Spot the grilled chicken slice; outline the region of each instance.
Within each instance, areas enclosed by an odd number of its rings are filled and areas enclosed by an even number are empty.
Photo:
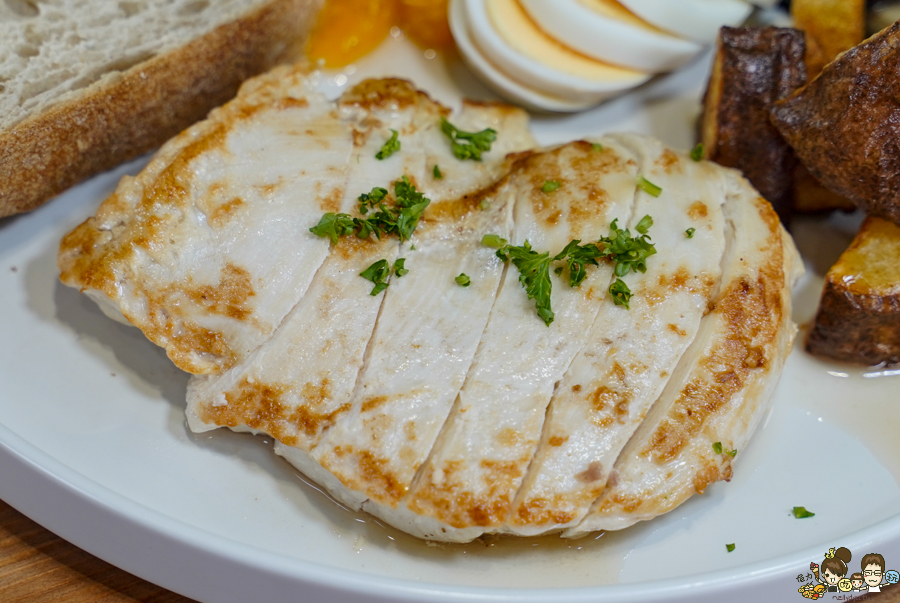
[[[353,143],[352,129],[330,101],[310,90],[303,70],[282,68],[245,84],[237,98],[166,144],[138,177],[124,178],[114,194],[104,202],[96,214],[62,240],[59,261],[63,283],[79,288],[97,301],[110,316],[124,318],[165,349],[172,361],[185,371],[200,374],[221,372],[238,362],[266,340],[303,295],[329,251],[329,242],[313,235],[308,228],[325,212],[342,210]]]
[[[411,241],[402,246],[409,274],[392,278],[385,295],[369,296],[373,284],[358,276],[362,270],[383,257],[393,264],[401,247],[395,238],[361,240],[343,236],[321,267],[305,296],[268,342],[239,365],[220,376],[194,377],[188,391],[188,416],[194,432],[222,426],[267,433],[277,438],[276,452],[315,478],[343,503],[357,508],[367,495],[378,496],[383,479],[371,479],[371,459],[389,459],[384,475],[413,473],[430,448],[461,385],[482,329],[459,329],[461,310],[469,322],[489,313],[503,267],[479,241],[486,232],[508,233],[512,224],[510,194],[491,194],[490,184],[510,165],[505,155],[533,147],[525,112],[508,107],[466,104],[452,122],[469,131],[493,127],[500,137],[476,167],[461,168],[440,128],[440,117],[450,112],[414,90],[408,83],[394,81],[386,91],[384,82],[366,82],[343,97],[341,103],[357,111],[366,99],[378,98],[392,115],[380,116],[378,131],[366,132],[357,127],[355,140],[362,144],[351,163],[351,182],[363,182],[365,191],[376,185],[386,185],[384,173],[406,174],[432,201]],[[374,156],[390,134],[389,127],[400,131],[401,150],[382,162]],[[473,285],[466,291],[453,280],[460,271],[472,275]],[[396,416],[417,419],[385,430],[380,430]],[[435,179],[430,165],[444,165],[443,178]],[[384,314],[374,341],[370,342],[378,313]],[[360,376],[367,346],[370,363]],[[440,396],[450,396],[442,405]]]
[[[701,493],[712,483],[732,476],[733,452],[742,450],[766,410],[796,329],[791,320],[790,288],[803,269],[795,248],[771,207],[736,172],[727,172],[728,186],[725,208],[727,246],[722,261],[722,276],[712,311],[703,318],[696,338],[680,361],[663,392],[617,459],[605,489],[584,520],[562,534],[572,538],[591,531],[620,529],[669,511],[696,493]]]
[[[337,417],[348,410],[365,353],[384,295],[370,296],[373,284],[358,275],[370,265],[384,258],[392,265],[398,256],[400,244],[395,237],[361,239],[345,235],[337,244],[319,269],[309,289],[272,337],[251,355],[222,375],[195,376],[188,389],[188,417],[191,428],[198,433],[221,426],[268,433],[282,443],[308,451],[317,443],[321,433],[336,421]],[[354,124],[353,135],[355,146],[349,168],[351,182],[343,206],[354,206],[358,196],[376,186],[389,187],[389,173],[396,179],[405,174],[413,183],[426,180],[425,155],[426,144],[434,144],[430,133],[446,110],[402,80],[366,80],[347,93],[339,102],[340,111]],[[402,149],[383,159],[375,157],[385,142],[391,138],[392,130],[398,131]],[[317,223],[321,213],[304,226],[306,231]]]
[[[426,164],[442,166],[442,178],[423,178],[422,188],[432,200],[409,244],[402,247],[408,274],[392,280],[360,375],[350,412],[325,434],[310,456],[332,475],[323,485],[339,500],[355,508],[362,493],[369,501],[367,508],[379,503],[394,507],[407,491],[417,471],[429,453],[463,383],[490,312],[503,274],[503,265],[480,240],[488,233],[511,237],[514,191],[507,177],[489,187],[496,174],[509,168],[505,156],[534,146],[523,113],[505,106],[466,105],[453,123],[469,132],[491,127],[499,133],[497,141],[480,162],[462,162],[452,155],[450,142],[437,126],[424,132]],[[275,450],[293,462],[304,462],[302,457],[280,445]],[[454,279],[461,274],[469,275],[471,284],[463,288]]]
[[[583,348],[574,359],[552,398],[540,445],[508,518],[506,530],[523,536],[577,524],[603,490],[614,461],[659,394],[688,345],[693,341],[720,277],[719,263],[725,246],[722,207],[725,196],[724,171],[707,162],[695,162],[682,153],[675,153],[653,139],[634,136],[613,136],[638,156],[643,177],[663,190],[657,197],[640,190],[629,228],[633,231],[643,216],[650,215],[655,223],[649,232],[658,253],[648,260],[648,272],[631,274],[623,278],[633,293],[629,309],[604,303]]]
[[[605,264],[591,271],[579,288],[572,288],[562,279],[553,276],[551,303],[556,319],[547,327],[536,314],[534,302],[528,299],[514,267],[508,268],[467,378],[435,448],[399,508],[372,511],[394,524],[403,522],[404,528],[423,537],[465,541],[501,526],[538,443],[545,412],[554,387],[583,343],[601,305],[612,302],[607,293],[612,268]],[[510,179],[516,195],[514,245],[529,241],[534,249],[556,254],[573,239],[594,240],[606,232],[612,219],[629,220],[637,183],[637,166],[631,153],[613,140],[603,140],[604,151],[595,150],[589,142],[576,142],[520,160]],[[558,190],[544,193],[544,184],[549,181],[560,183]]]

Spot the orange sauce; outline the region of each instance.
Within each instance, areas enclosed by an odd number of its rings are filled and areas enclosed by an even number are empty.
[[[397,26],[420,47],[438,50],[452,49],[453,42],[447,21],[447,0],[326,0],[307,46],[307,56],[313,61],[323,60],[325,67],[333,68],[345,66],[361,58],[376,48],[390,32],[391,28]]]

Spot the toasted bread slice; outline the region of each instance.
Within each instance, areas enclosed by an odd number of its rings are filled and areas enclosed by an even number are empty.
[[[812,353],[846,361],[870,364],[900,362],[900,228],[888,221],[874,217],[868,217],[853,242],[828,273],[819,310],[807,342],[807,350]]]
[[[723,27],[721,31],[712,73],[705,97],[701,135],[707,158],[726,166],[741,169],[747,178],[774,207],[783,221],[789,220],[793,203],[793,177],[797,162],[792,150],[769,121],[768,111],[772,103],[787,96],[806,82],[804,34],[796,30],[780,28],[733,28]]]
[[[900,225],[900,148],[897,141],[900,110],[896,100],[900,92],[900,83],[896,76],[900,63],[900,23],[896,23],[862,44],[847,51],[825,67],[821,74],[802,89],[772,106],[772,121],[813,176],[833,191],[845,196],[868,213],[884,217]]]
[[[28,211],[89,176],[154,149],[235,95],[241,82],[284,61],[294,60],[323,0],[232,0],[213,3],[178,0],[164,3],[112,2],[68,2],[0,4],[0,217]],[[30,12],[26,19],[14,12],[15,6]]]

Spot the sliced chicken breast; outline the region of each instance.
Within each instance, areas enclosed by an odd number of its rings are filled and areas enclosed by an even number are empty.
[[[703,318],[696,339],[681,359],[662,394],[617,459],[604,491],[580,524],[562,533],[567,537],[576,537],[591,531],[621,529],[669,511],[718,480],[731,478],[734,453],[742,451],[767,408],[796,331],[791,319],[791,287],[803,269],[795,247],[769,204],[736,172],[727,171],[728,185],[725,210],[727,246],[722,261],[722,278],[712,311]]]
[[[633,293],[629,307],[603,304],[585,345],[573,361],[552,398],[540,445],[512,508],[505,530],[525,536],[577,524],[603,489],[616,458],[661,391],[688,345],[694,338],[720,277],[720,261],[725,244],[722,208],[726,184],[722,170],[710,163],[692,161],[686,154],[674,152],[652,138],[620,135],[613,137],[638,156],[642,176],[662,190],[657,197],[640,189],[629,228],[633,232],[643,216],[650,215],[654,223],[649,232],[657,252],[647,260],[647,273],[632,273],[622,277]]]
[[[790,288],[801,266],[795,249],[768,204],[736,173],[705,162],[694,162],[646,137],[619,135],[534,152],[525,113],[500,105],[465,103],[455,115],[402,80],[369,80],[332,103],[312,91],[313,82],[301,68],[282,68],[246,84],[236,99],[164,146],[140,175],[125,179],[97,213],[65,238],[59,253],[63,281],[97,299],[104,311],[139,327],[183,369],[196,374],[188,388],[188,422],[195,432],[222,427],[271,435],[278,452],[347,506],[363,509],[420,538],[461,542],[489,532],[530,535],[563,530],[568,537],[599,529],[618,529],[666,512],[717,480],[730,477],[734,450],[742,450],[765,410],[795,332],[790,319]],[[647,271],[620,275],[631,291],[628,309],[615,305],[609,291],[616,279],[610,259],[588,267],[584,282],[572,288],[567,271],[548,273],[550,308],[538,310],[515,263],[502,261],[482,240],[488,233],[553,257],[575,239],[585,245],[608,235],[614,219],[634,233],[646,214],[654,219],[649,234],[658,251],[646,261]],[[309,231],[328,212],[361,217],[358,196],[405,177],[431,200],[410,239],[343,236],[332,242]],[[481,161],[461,161],[442,128],[444,117],[463,133],[494,128],[498,136]],[[382,293],[359,274],[380,259],[392,264],[404,257],[406,273],[394,272]],[[396,131],[400,148],[378,160],[376,155]]]
[[[235,364],[265,341],[305,292],[329,250],[329,243],[307,230],[325,212],[342,210],[354,137],[350,125],[340,117],[334,104],[310,90],[303,70],[282,68],[244,85],[237,98],[166,144],[138,177],[123,179],[116,191],[91,218],[63,239],[59,259],[63,282],[86,292],[111,315],[126,318],[166,351],[176,365],[190,373],[217,373]]]
[[[358,146],[350,165],[351,183],[362,182],[366,193],[374,186],[387,186],[384,174],[405,175],[433,200],[411,241],[403,245],[408,275],[392,278],[386,293],[371,297],[372,283],[358,276],[363,269],[382,258],[392,265],[401,251],[396,237],[362,240],[352,236],[341,238],[316,275],[305,296],[272,337],[259,350],[223,375],[194,377],[188,391],[188,415],[192,430],[203,431],[220,426],[266,433],[277,438],[276,451],[308,474],[318,475],[323,485],[345,504],[357,507],[363,498],[358,491],[377,496],[383,480],[372,480],[371,458],[392,458],[395,471],[415,473],[416,463],[404,463],[412,454],[427,455],[468,367],[481,331],[446,328],[464,305],[472,319],[479,297],[486,297],[485,318],[490,309],[503,268],[485,247],[481,254],[471,254],[485,232],[508,232],[511,226],[511,203],[492,201],[496,196],[483,191],[507,165],[506,154],[533,147],[525,113],[511,108],[468,106],[453,120],[462,126],[495,127],[501,138],[474,168],[458,169],[447,138],[440,130],[440,118],[450,113],[403,81],[366,81],[341,98],[342,111],[367,111],[367,119],[359,119],[353,136]],[[413,416],[422,427],[416,432],[414,419],[400,431],[372,432],[374,407],[405,403],[409,407],[423,406]],[[392,129],[398,130],[401,149],[383,161],[375,157]],[[438,280],[457,269],[471,273],[476,285],[466,292],[450,277],[445,284]],[[445,409],[440,412],[441,376],[460,373]],[[404,442],[401,456],[390,449],[389,436],[412,436],[412,446],[422,451],[414,454]],[[444,164],[446,173],[438,181],[428,167],[430,160]],[[389,317],[379,326],[382,336],[369,343],[379,312]],[[461,367],[455,367],[445,351],[467,354]],[[408,382],[427,382],[428,391],[403,391]],[[366,372],[360,375],[365,356],[373,359]],[[394,395],[371,393],[392,386]],[[465,342],[453,342],[454,335],[470,340],[468,353]],[[377,424],[383,426],[393,413],[387,411]],[[410,362],[410,356],[426,363],[425,367]],[[323,461],[331,472],[323,472],[318,463]],[[449,201],[441,199],[458,194],[463,197]],[[434,413],[430,421],[421,414]]]
[[[308,451],[317,443],[321,433],[335,422],[339,415],[349,410],[357,379],[384,295],[372,296],[373,283],[359,276],[363,269],[384,258],[392,265],[398,256],[400,243],[395,237],[360,239],[354,235],[340,238],[316,274],[305,295],[269,340],[251,355],[222,375],[195,376],[188,389],[188,420],[193,431],[200,432],[221,426],[267,433],[282,443]],[[355,207],[358,196],[377,186],[391,188],[387,173],[419,182],[426,180],[425,146],[432,141],[429,133],[446,110],[403,80],[365,80],[339,99],[339,109],[353,125],[354,157],[349,164],[350,182],[342,206]],[[393,131],[398,131],[402,148],[382,160],[376,156]],[[306,224],[306,230],[318,223],[321,213]]]
[[[508,269],[463,388],[430,458],[407,496],[398,517],[409,512],[435,521],[430,524],[419,518],[416,526],[441,527],[422,536],[464,541],[501,526],[540,439],[545,410],[556,384],[582,345],[601,305],[612,302],[606,293],[612,268],[605,264],[590,272],[579,288],[569,287],[567,282],[553,274],[551,304],[556,318],[548,327],[536,314],[534,302],[528,299],[514,267]],[[511,176],[516,195],[514,244],[521,245],[528,240],[534,249],[557,254],[573,239],[594,240],[606,232],[612,219],[630,219],[637,183],[637,167],[632,154],[613,140],[603,140],[604,150],[599,152],[589,142],[576,142],[521,160]],[[560,183],[556,190],[548,191],[545,182]]]
[[[496,294],[504,268],[492,251],[479,243],[486,233],[510,234],[512,223],[513,194],[506,178],[491,186],[495,178],[510,167],[507,155],[531,148],[535,143],[528,132],[526,114],[508,107],[465,103],[459,115],[451,116],[453,124],[466,131],[496,130],[498,138],[480,162],[461,161],[452,154],[449,140],[441,131],[437,120],[421,131],[427,172],[420,187],[432,201],[411,240],[401,248],[408,274],[394,279],[386,292],[378,323],[360,372],[350,409],[308,455],[279,443],[275,451],[306,472],[320,476],[319,482],[336,498],[353,509],[381,504],[394,505],[403,496],[430,449],[462,384]],[[454,278],[463,273],[472,278],[469,287],[461,287]],[[439,179],[428,166],[442,166]]]

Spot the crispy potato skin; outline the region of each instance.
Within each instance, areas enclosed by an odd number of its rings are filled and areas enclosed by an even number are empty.
[[[813,176],[833,191],[846,197],[870,214],[880,216],[900,225],[900,77],[900,23],[896,23],[862,44],[849,50],[825,67],[821,74],[806,86],[785,99],[775,103],[771,111],[772,121]]]
[[[807,342],[807,350],[811,353],[846,361],[871,365],[883,362],[894,363],[900,362],[900,260],[900,228],[885,220],[868,217],[854,241],[828,273],[819,309]]]
[[[806,82],[804,34],[798,30],[782,28],[733,28],[723,27],[720,34],[718,49],[704,103],[704,114],[702,118],[702,140],[708,158],[722,165],[740,169],[757,190],[773,205],[784,223],[788,223],[793,205],[793,176],[797,163],[794,153],[769,120],[769,110],[774,102],[787,96]]]

